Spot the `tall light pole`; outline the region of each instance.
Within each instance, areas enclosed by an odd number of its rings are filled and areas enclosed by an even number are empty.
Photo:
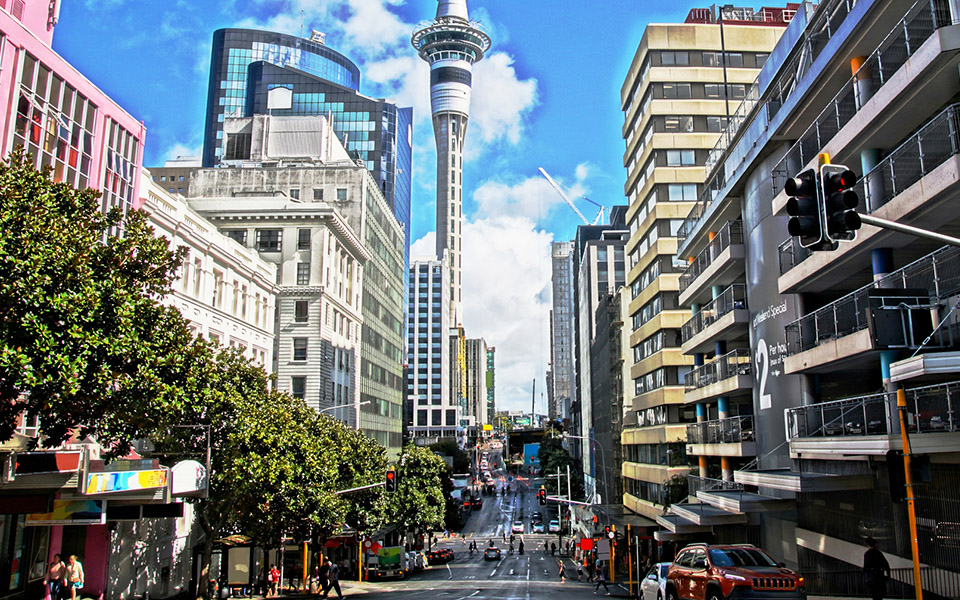
[[[318,414],[322,414],[328,411],[334,411],[338,409],[347,408],[354,408],[357,412],[357,416],[355,426],[355,430],[360,430],[359,407],[372,403],[368,400],[355,404],[346,404],[336,405],[325,408],[318,411]]]
[[[595,447],[600,449],[601,461],[602,462],[601,473],[603,477],[603,483],[604,493],[609,492],[605,460],[605,451],[602,445],[598,444],[595,438],[591,436],[579,436],[566,433],[563,433],[563,438],[584,439],[590,441]],[[604,512],[606,515],[606,509],[601,508]],[[601,502],[600,506],[603,507],[603,503]]]

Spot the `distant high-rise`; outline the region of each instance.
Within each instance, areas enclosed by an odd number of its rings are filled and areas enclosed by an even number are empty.
[[[472,65],[482,59],[491,44],[490,37],[469,19],[466,0],[438,0],[436,19],[417,27],[411,41],[421,58],[431,64],[431,103],[437,153],[437,219],[436,232],[437,256],[442,257],[445,251],[449,253],[450,267],[450,324],[455,327],[461,320],[460,305],[461,299],[462,169],[462,153],[469,114],[472,80]]]
[[[551,313],[551,341],[552,401],[549,408],[550,419],[570,418],[569,412],[572,400],[575,396],[576,382],[574,364],[574,304],[572,242],[553,242],[552,247],[552,272],[553,306]]]

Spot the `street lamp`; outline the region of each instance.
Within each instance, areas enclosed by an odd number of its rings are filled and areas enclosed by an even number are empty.
[[[601,460],[602,464],[601,473],[603,477],[603,486],[605,494],[610,492],[608,484],[605,457],[605,451],[602,445],[599,444],[594,437],[578,436],[563,432],[563,438],[584,439],[589,441],[594,444],[595,447],[600,449]],[[606,509],[602,509],[606,514]],[[603,505],[601,502],[601,508]]]
[[[369,400],[358,403],[360,404],[346,404],[336,405],[319,410],[317,414],[322,414],[328,411],[334,411],[338,409],[349,407],[353,407],[357,409],[357,417],[355,425],[355,429],[358,430],[360,429],[359,411],[359,407],[372,403]]]

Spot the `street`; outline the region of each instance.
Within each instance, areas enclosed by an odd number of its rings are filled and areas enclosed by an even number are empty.
[[[530,534],[530,516],[537,511],[542,512],[545,524],[557,517],[555,505],[539,506],[536,496],[541,480],[509,480],[502,469],[490,469],[497,481],[498,495],[484,496],[481,510],[473,511],[461,533],[456,536],[435,541],[434,548],[451,548],[455,553],[455,560],[449,564],[433,566],[402,581],[364,583],[365,596],[373,598],[439,598],[459,600],[495,600],[563,598],[593,598],[594,583],[577,582],[575,564],[569,556],[563,558],[568,580],[561,584],[558,574],[559,550],[556,557],[544,551],[544,542],[560,542],[557,534]],[[508,552],[511,523],[518,520],[524,523],[525,533],[516,537],[514,554]],[[483,551],[491,541],[501,549],[501,560],[484,560]],[[615,584],[608,584],[612,596],[627,596],[627,589]],[[503,463],[498,451],[490,452],[490,461],[502,467]],[[519,555],[517,549],[521,537],[525,545],[525,555]],[[470,541],[476,541],[479,551],[469,554]],[[505,484],[512,490],[505,496],[499,494]],[[502,541],[505,532],[508,542]]]

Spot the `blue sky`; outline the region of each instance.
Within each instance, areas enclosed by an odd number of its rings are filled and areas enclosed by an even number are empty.
[[[681,22],[691,7],[708,5],[634,0],[468,0],[471,17],[481,22],[493,38],[493,49],[475,68],[473,104],[464,165],[464,319],[468,337],[484,337],[498,351],[498,409],[530,409],[531,381],[536,377],[538,402],[545,385],[544,374],[549,359],[550,241],[571,239],[579,220],[536,173],[540,165],[569,190],[572,197],[586,196],[607,206],[625,202],[619,91],[647,22]],[[437,0],[169,0],[70,0],[64,2],[53,47],[147,127],[145,166],[161,165],[167,157],[200,152],[212,32],[220,27],[255,27],[296,34],[314,29],[326,32],[328,45],[350,57],[362,69],[361,92],[414,107],[413,254],[431,253],[435,214],[435,155],[429,114],[428,69],[408,44],[413,25],[435,16]],[[597,209],[581,199],[578,208],[592,220]]]

